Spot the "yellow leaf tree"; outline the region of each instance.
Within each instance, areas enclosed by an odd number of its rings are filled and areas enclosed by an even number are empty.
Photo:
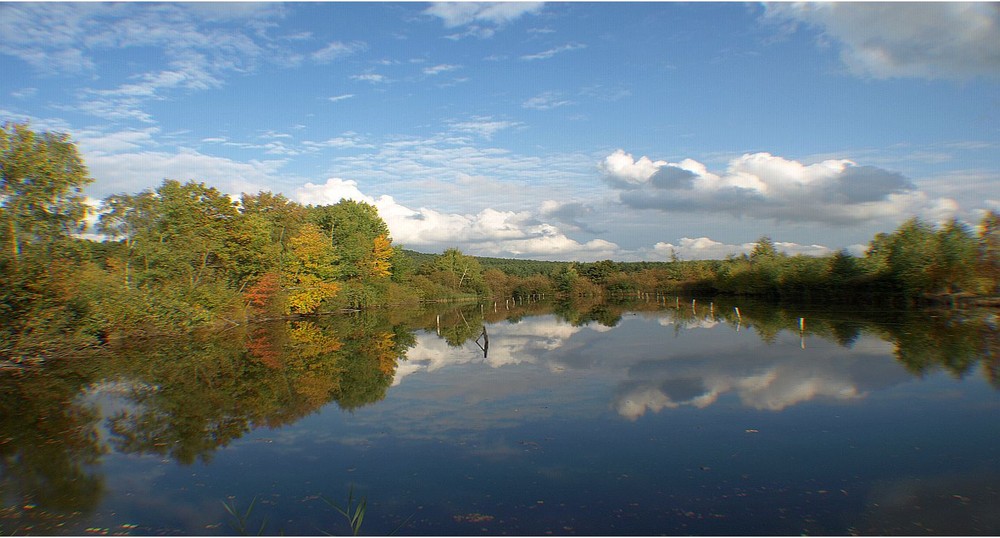
[[[394,249],[392,246],[391,241],[386,234],[381,234],[374,238],[372,248],[365,260],[369,276],[374,277],[390,277],[392,265],[391,260],[394,254]]]
[[[335,280],[337,276],[337,256],[329,240],[317,225],[305,224],[297,236],[290,240],[289,247],[291,258],[284,272],[288,287],[288,297],[286,313],[310,314],[315,312],[322,302],[337,295],[341,287]]]

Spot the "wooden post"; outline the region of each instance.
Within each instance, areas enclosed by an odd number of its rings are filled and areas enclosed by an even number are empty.
[[[436,317],[437,327],[437,335],[440,336],[440,317],[439,313]]]
[[[805,326],[805,321],[804,317],[800,317],[799,320],[799,325],[800,333],[804,332]]]
[[[741,317],[740,311],[738,307],[734,307],[734,310],[737,317],[740,322],[742,318]]]

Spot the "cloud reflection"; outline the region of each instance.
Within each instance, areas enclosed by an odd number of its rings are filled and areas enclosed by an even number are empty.
[[[684,407],[702,409],[721,402],[733,402],[757,410],[777,411],[818,399],[846,402],[865,398],[871,391],[903,382],[912,377],[894,361],[892,345],[874,337],[861,338],[851,350],[817,339],[806,349],[801,349],[798,335],[783,332],[776,341],[767,343],[755,337],[753,328],[746,328],[740,333],[724,321],[709,318],[676,320],[667,311],[626,317],[616,328],[598,326],[573,327],[551,315],[524,319],[515,324],[488,325],[490,336],[489,357],[484,359],[478,350],[467,345],[454,349],[432,333],[420,334],[406,361],[398,368],[394,384],[415,373],[446,375],[449,367],[480,364],[493,369],[531,365],[551,373],[573,372],[572,381],[605,386],[609,405],[619,416],[633,421],[647,414]],[[510,386],[509,391],[540,390],[547,384],[524,381]],[[691,333],[677,329],[702,329]]]
[[[539,363],[548,352],[563,348],[574,335],[582,330],[599,331],[607,328],[601,326],[589,327],[576,327],[549,316],[520,321],[515,324],[503,323],[489,326],[490,342],[489,354],[485,359],[476,347],[469,343],[457,348],[449,346],[446,341],[431,333],[417,334],[415,346],[407,352],[407,360],[398,367],[392,385],[398,385],[404,377],[420,371],[433,372],[449,366],[474,363],[481,363],[492,368],[528,363],[532,364]],[[552,364],[550,370],[555,372],[563,370],[561,366]]]

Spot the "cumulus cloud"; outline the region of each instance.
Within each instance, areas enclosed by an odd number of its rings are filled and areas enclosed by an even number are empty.
[[[832,159],[812,164],[806,164],[765,153],[745,154],[730,161],[727,170],[717,173],[709,171],[705,165],[691,159],[674,163],[642,157],[637,160],[630,154],[618,149],[597,165],[605,180],[619,191],[620,201],[629,207],[677,212],[714,211],[733,215],[791,221],[845,224],[864,222],[910,214],[940,216],[957,207],[953,200],[932,199],[925,193],[917,190],[915,184],[900,173],[872,166],[859,165],[847,159]]]
[[[766,17],[775,20],[801,22],[822,29],[824,40],[840,43],[842,61],[853,74],[881,79],[896,77],[961,78],[980,76],[996,77],[1000,72],[1000,8],[994,3],[911,2],[897,3],[810,3],[768,4]]]
[[[644,156],[636,161],[633,156],[620,149],[606,157],[598,166],[608,180],[617,185],[624,186],[645,184],[661,167],[669,164],[665,161],[654,161]]]
[[[578,230],[593,233],[600,233],[600,231],[593,228],[587,221],[597,213],[595,209],[589,205],[578,202],[561,202],[553,200],[544,200],[540,207],[540,215],[545,218],[550,218],[556,220],[574,230]]]
[[[295,196],[298,201],[308,204],[336,204],[342,199],[361,201],[374,205],[388,225],[394,241],[407,246],[441,248],[455,246],[467,253],[479,255],[590,260],[610,257],[620,248],[615,244],[604,240],[596,239],[582,243],[568,237],[556,226],[542,221],[530,211],[503,211],[487,208],[473,214],[446,213],[427,208],[412,209],[397,202],[392,196],[384,195],[377,198],[366,195],[360,190],[356,181],[330,177],[323,185],[308,183],[298,189]]]

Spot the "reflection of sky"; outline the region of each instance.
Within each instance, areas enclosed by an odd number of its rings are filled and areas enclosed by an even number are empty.
[[[526,319],[518,323],[502,323],[489,326],[489,352],[486,358],[472,341],[458,348],[450,347],[445,340],[432,333],[421,333],[417,337],[415,346],[407,352],[407,359],[397,370],[393,384],[398,385],[404,377],[418,371],[434,372],[445,367],[471,363],[481,364],[493,368],[524,363],[536,363],[548,352],[567,346],[572,336],[581,331],[605,329],[601,326],[591,327],[575,327],[550,316]]]
[[[471,341],[459,347],[450,347],[433,333],[422,333],[400,366],[393,384],[413,386],[392,388],[389,399],[404,398],[410,393],[434,397],[437,402],[459,399],[465,404],[463,413],[476,413],[476,423],[500,419],[495,409],[481,403],[529,396],[557,409],[561,392],[579,399],[582,393],[591,413],[611,408],[620,416],[632,421],[647,413],[685,406],[702,409],[731,398],[748,408],[775,411],[819,399],[826,401],[847,401],[865,398],[871,391],[913,379],[893,358],[891,344],[869,336],[862,337],[849,349],[809,335],[802,343],[798,334],[783,332],[770,344],[764,342],[748,327],[739,332],[727,324],[705,319],[678,321],[659,313],[627,314],[613,329],[595,324],[576,328],[552,316],[526,318],[514,324],[504,322],[486,327],[490,335],[489,357],[483,358],[481,350]],[[576,401],[572,412],[583,412],[584,401]]]
[[[412,514],[409,526],[397,534],[447,535],[478,534],[480,527],[455,517],[480,514],[495,516],[487,534],[711,534],[880,533],[886,527],[864,524],[865,518],[907,522],[926,515],[909,510],[910,477],[984,476],[987,485],[996,481],[996,428],[997,392],[975,375],[959,381],[940,371],[915,378],[894,359],[892,345],[863,334],[848,348],[814,337],[782,332],[768,344],[752,328],[693,321],[672,321],[661,313],[626,313],[615,327],[574,327],[550,315],[488,325],[490,352],[486,359],[473,341],[451,348],[433,333],[420,333],[383,401],[346,412],[333,405],[276,429],[259,428],[214,452],[212,462],[183,466],[152,456],[107,454],[102,465],[111,485],[101,509],[84,526],[145,523],[142,534],[233,534],[220,501],[233,498],[244,508],[257,497],[255,523],[269,517],[268,533],[316,534],[348,532],[338,514],[317,499],[320,494],[341,501],[352,486],[371,500],[365,532],[388,535]],[[929,500],[946,487],[952,504],[941,508],[941,520],[963,520],[969,508],[991,505],[996,492],[949,478],[941,487],[914,491]],[[126,384],[95,386],[90,396],[110,413]],[[866,514],[869,501],[887,509]]]

